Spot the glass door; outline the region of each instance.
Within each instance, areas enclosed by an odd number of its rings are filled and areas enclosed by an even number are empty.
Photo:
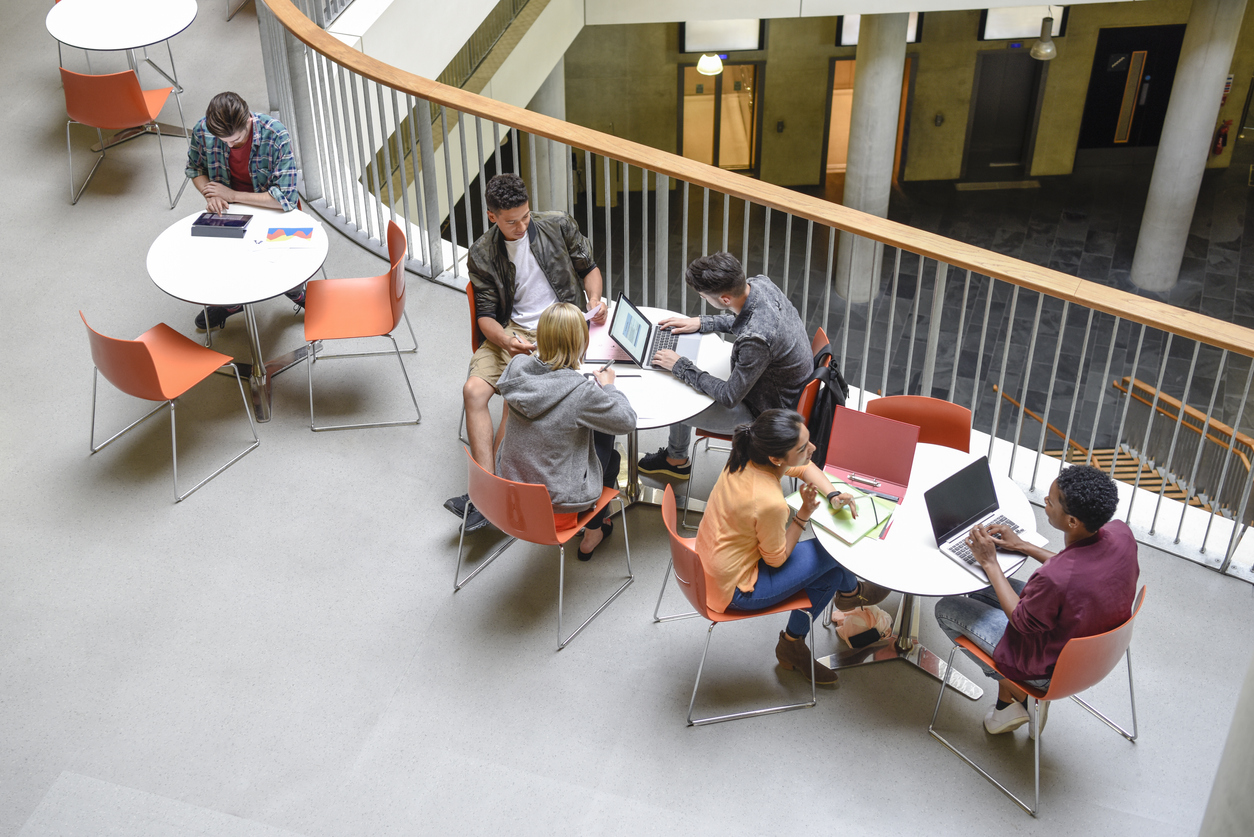
[[[759,132],[759,66],[755,64],[725,64],[723,72],[715,77],[699,74],[694,66],[681,67],[681,96],[680,147],[682,156],[726,169],[756,173]]]

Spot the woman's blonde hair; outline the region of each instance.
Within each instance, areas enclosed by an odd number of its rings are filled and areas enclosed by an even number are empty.
[[[559,302],[551,305],[542,312],[537,329],[538,359],[552,369],[579,369],[588,340],[588,324],[579,308],[572,304]]]

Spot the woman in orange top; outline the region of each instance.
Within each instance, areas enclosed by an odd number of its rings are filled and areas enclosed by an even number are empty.
[[[822,470],[809,459],[815,450],[801,416],[792,410],[765,410],[750,424],[738,426],[733,436],[731,455],[710,496],[697,538],[697,551],[702,557],[707,583],[707,605],[716,612],[762,610],[805,590],[812,603],[809,613],[816,619],[838,593],[837,604],[842,610],[883,600],[890,591],[861,580],[838,563],[815,539],[799,541],[812,513],[824,499],[836,508],[847,505],[856,517],[853,495],[838,493]],[[810,629],[810,618],[801,610],[791,612],[786,630],[781,632],[775,653],[781,666],[809,676],[811,655],[803,639]],[[784,475],[803,479],[801,508],[789,522],[790,511],[779,484]],[[818,663],[814,667],[816,683],[836,683],[837,673]]]

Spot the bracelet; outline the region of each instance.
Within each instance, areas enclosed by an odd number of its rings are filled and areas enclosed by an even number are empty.
[[[800,523],[803,528],[811,521],[808,519],[803,520],[798,516],[794,516],[793,522]]]
[[[825,499],[830,503],[832,500],[833,496],[838,496],[841,492],[835,489],[826,495],[825,494]]]

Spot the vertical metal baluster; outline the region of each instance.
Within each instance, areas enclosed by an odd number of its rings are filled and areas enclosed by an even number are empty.
[[[682,188],[681,246],[680,270],[686,272],[688,261],[689,208],[690,183],[684,180]],[[687,304],[687,284],[686,279],[679,282],[680,288],[680,310],[685,316],[689,315]]]
[[[669,309],[669,253],[670,231],[669,213],[670,191],[670,179],[668,175],[655,174],[655,290],[654,297],[657,301],[658,307]]]
[[[1175,334],[1168,332],[1153,397],[1145,430],[1143,457],[1148,458],[1148,450],[1150,446],[1150,440],[1165,374],[1170,358],[1170,351],[1173,340]],[[1139,467],[1133,486],[1134,490],[1130,496],[1127,521],[1131,519],[1131,515],[1137,494],[1136,490],[1139,486],[1142,471]],[[1130,404],[1132,399],[1133,387],[1130,381],[1128,399]]]
[[[419,98],[414,111],[414,124],[416,128],[420,165],[417,182],[418,193],[417,198],[420,203],[424,237],[427,244],[432,279],[445,271],[444,253],[438,197],[438,184],[439,176],[434,153],[435,147],[430,102]]]
[[[490,226],[487,217],[486,196],[486,187],[488,179],[486,173],[486,158],[483,141],[483,128],[481,116],[475,115],[475,131],[476,145],[479,162],[479,192],[480,218],[482,227],[485,233]]]
[[[492,121],[493,135],[493,148],[492,157],[497,174],[505,173],[505,162],[501,153],[501,144],[500,123]],[[484,186],[486,190],[486,182]]]
[[[970,408],[974,417],[978,406],[980,393],[980,386],[983,357],[990,322],[991,304],[996,281],[993,277],[989,277],[988,289],[985,295],[985,303],[978,350],[975,374],[973,380],[973,387],[971,404]],[[1000,401],[1000,391],[996,397]]]
[[[1189,396],[1197,361],[1200,352],[1201,342],[1195,341],[1192,359],[1186,381],[1184,393],[1180,399],[1180,405],[1166,461],[1165,469],[1170,473],[1174,473],[1174,455]],[[1158,514],[1161,506],[1167,483],[1165,478],[1161,483],[1150,527],[1150,534],[1154,535]],[[1207,427],[1201,429],[1202,437],[1199,443],[1199,447],[1205,443]],[[1187,507],[1187,500],[1181,511],[1181,520]]]
[[[1119,453],[1118,446],[1122,438],[1128,412],[1134,391],[1130,383],[1135,380],[1146,330],[1146,326],[1142,324],[1139,335],[1131,373],[1129,377],[1128,393],[1125,397],[1124,406],[1115,436],[1116,449],[1112,458],[1111,473],[1112,479],[1115,472]],[[1130,520],[1130,509],[1125,521]]]
[[[729,235],[730,213],[730,193],[724,193],[723,206],[722,243],[721,252],[729,252]]]
[[[1065,467],[1068,461],[1070,438],[1075,416],[1076,408],[1084,372],[1088,346],[1095,310],[1090,308],[1088,312],[1082,345],[1081,354],[1077,366],[1076,375],[1073,385],[1073,393],[1068,414],[1068,419],[1062,442],[1062,463],[1061,467]]]
[[[925,342],[925,352],[921,371],[920,394],[931,398],[934,389],[935,373],[941,340],[941,326],[944,316],[944,305],[947,288],[948,263],[937,260],[934,273],[928,332]]]
[[[846,368],[846,361],[848,342],[848,336],[850,328],[852,303],[850,299],[845,298],[841,300],[844,307],[844,312],[842,324],[840,363],[842,369]]]
[[[963,346],[966,315],[971,279],[971,270],[967,269],[965,276],[955,345],[954,358],[950,384],[947,397],[952,402],[956,403],[956,391],[959,363]]]
[[[864,331],[863,349],[860,362],[859,399],[858,410],[863,408],[865,397],[865,387],[868,368],[870,364],[870,341],[874,316],[874,304],[875,294],[871,293],[868,298]],[[876,274],[882,273],[882,258],[883,252],[881,248],[880,258],[876,260]],[[829,262],[829,273],[826,292],[830,298],[830,259]],[[831,228],[832,242],[834,242],[835,229]],[[829,242],[829,252],[831,252],[833,245]],[[878,287],[878,282],[874,282],[872,288]],[[877,274],[876,279],[880,278]]]
[[[1215,498],[1222,497],[1227,476],[1235,448],[1239,419],[1234,421],[1227,451],[1215,491]],[[1254,361],[1249,361],[1249,367],[1239,410],[1237,416],[1244,416],[1252,381],[1254,383]],[[1248,500],[1248,487],[1239,506],[1234,512],[1234,536],[1240,519],[1244,517],[1246,504]],[[1212,503],[1212,512],[1208,520],[1201,547],[1199,551],[1204,554],[1215,515],[1216,503]],[[1220,571],[1225,572],[1230,562],[1230,554],[1221,565]],[[1254,468],[1250,473],[1254,476]]]
[[[1036,491],[1036,478],[1045,443],[1054,392],[1053,382],[1057,380],[1057,372],[1059,364],[1063,337],[1065,333],[1070,302],[1064,301],[1051,371],[1048,381],[1046,402],[1042,416],[1040,433],[1032,475],[1030,482],[1030,490]],[[1024,409],[1021,414],[1026,411],[1026,401],[1023,401]]]
[[[608,298],[613,298],[611,280],[612,252],[612,199],[613,193],[610,177],[610,159],[606,156],[602,156],[604,177],[605,225],[606,254],[605,265],[602,271],[606,289],[605,293]]]
[[[449,147],[448,120],[446,107],[441,104],[439,111],[445,174],[447,207],[454,276],[460,277],[459,267],[457,223],[455,209],[453,172]]]
[[[1204,428],[1209,428],[1212,420],[1214,407],[1221,384],[1224,379],[1224,369],[1228,355],[1228,349],[1222,351],[1205,417]],[[1189,502],[1197,493],[1195,489],[1198,472],[1205,448],[1206,437],[1203,429],[1203,438],[1199,441],[1188,483],[1185,503],[1186,509]],[[1174,541],[1175,545],[1180,543],[1185,516],[1182,511]],[[1218,498],[1214,497],[1211,503],[1213,516],[1214,508],[1218,502]],[[1234,425],[1231,436],[1235,437],[1236,429]]]
[[[836,229],[829,226],[829,233],[825,273],[823,327],[825,333],[829,333],[828,329],[830,313],[832,284],[832,277],[835,255]]]
[[[393,120],[396,127],[395,136],[400,175],[402,197],[401,201],[402,217],[407,245],[407,257],[413,259],[415,255],[415,247],[413,239],[409,207],[408,184],[405,169],[405,160],[403,142],[404,131],[399,109],[396,90],[390,88]]]
[[[541,192],[541,185],[538,181],[537,154],[537,137],[533,134],[528,134],[527,138],[529,167],[526,179],[533,202],[539,203],[536,199],[542,194],[546,196],[544,209],[549,209],[547,198],[549,194],[549,184],[543,184],[543,192]]]
[[[563,151],[562,155],[563,165],[566,169],[565,174],[565,181],[567,185],[567,214],[573,218],[575,210],[574,173],[574,168],[571,163],[573,151],[573,147],[562,144]]]
[[[383,94],[383,84],[373,83],[376,93],[376,98],[384,160],[384,167],[383,176],[380,180],[380,197],[382,197],[382,184],[386,184],[388,198],[389,220],[394,220],[396,201],[393,184],[393,169],[391,161],[391,146],[392,138],[386,123],[386,111]],[[381,243],[386,245],[386,224],[382,224],[381,229]],[[376,153],[375,158],[377,164],[378,157]]]
[[[916,277],[916,284],[913,302],[911,308],[908,350],[903,387],[903,394],[910,394],[910,384],[912,372],[912,363],[917,333],[917,327],[920,301],[923,291],[923,276],[926,259],[923,254],[918,254],[919,262]]]
[[[461,164],[463,179],[463,193],[462,198],[466,228],[467,250],[476,238],[473,224],[473,210],[471,204],[470,178],[468,160],[468,146],[465,133],[465,124],[468,113],[459,113],[457,123],[461,156]]]
[[[763,233],[763,244],[762,275],[770,276],[769,261],[769,255],[771,231],[771,219],[772,209],[768,204],[765,208],[765,215]]]
[[[709,199],[710,191],[708,187],[703,187],[703,196],[701,226],[702,239],[701,250],[701,256],[709,255],[708,235],[709,231]],[[700,299],[700,313],[705,314],[707,306],[703,296]]]
[[[414,97],[406,93],[405,100],[410,142],[410,157],[413,174],[413,184],[415,192],[414,202],[418,226],[420,233],[417,237],[419,242],[418,249],[421,260],[434,278],[435,273],[430,258],[426,233],[427,227],[424,215],[424,207],[423,190],[421,184],[421,160],[418,148],[418,115]]]
[[[1225,556],[1219,568],[1219,572],[1226,574],[1230,566],[1240,539],[1248,528],[1248,524],[1245,521],[1245,511],[1251,492],[1251,488],[1254,488],[1254,469],[1252,469],[1249,477],[1246,481],[1244,490],[1238,506],[1238,511],[1234,512],[1233,519],[1233,526]]]
[[[648,216],[649,197],[648,180],[648,170],[641,168],[642,187],[641,200],[641,230],[640,234],[641,244],[641,294],[642,304],[647,306],[649,302],[648,273],[648,237],[649,233]]]
[[[631,245],[630,230],[630,192],[629,187],[630,165],[624,161],[621,165],[623,233],[623,267],[622,280],[624,293],[630,293],[630,249]]]
[[[814,224],[813,220],[808,220],[805,245],[805,255],[803,263],[802,313],[802,321],[808,331],[808,313],[812,244]]]
[[[382,193],[381,184],[378,178],[378,168],[377,157],[372,151],[374,140],[373,120],[371,114],[369,91],[370,81],[360,76],[355,76],[360,80],[362,91],[360,112],[364,112],[366,123],[366,131],[362,138],[361,153],[368,184],[368,205],[373,209],[376,220],[376,234],[381,243],[385,239],[382,209]],[[356,86],[353,86],[355,107],[356,105]]]
[[[321,179],[324,185],[323,201],[327,208],[333,211],[336,204],[334,193],[333,151],[326,111],[326,84],[322,77],[321,64],[323,57],[315,51],[311,50],[307,54],[307,63],[311,86],[311,97],[313,104],[315,131],[319,138],[318,143],[321,150],[319,166],[322,172]]]
[[[790,212],[785,214],[786,227],[784,249],[784,260],[782,289],[785,296],[788,296],[789,289],[792,227],[793,216]]]
[[[343,154],[343,166],[346,174],[345,181],[349,199],[345,201],[345,218],[359,229],[364,226],[363,217],[364,209],[361,205],[361,198],[356,167],[356,155],[353,151],[353,127],[349,114],[349,99],[347,93],[345,77],[349,74],[341,68],[337,68],[337,75],[340,97],[333,100],[333,108],[338,101],[339,107],[335,108],[336,118],[337,140]]]
[[[1086,455],[1085,464],[1091,464],[1093,448],[1095,443],[1105,396],[1105,385],[1109,378],[1111,365],[1118,332],[1122,319],[1116,316],[1113,321],[1110,340],[1104,370],[1099,385],[1097,404]],[[1118,438],[1115,442],[1117,452]]]
[[[521,178],[522,174],[519,156],[520,152],[521,136],[521,132],[516,128],[510,128],[509,132],[511,139],[512,163],[512,172]]]
[[[1005,393],[1004,384],[1014,329],[1014,319],[1017,307],[1020,286],[1013,286],[1011,305],[1008,314],[1002,360],[997,389],[998,396],[995,400],[994,416],[991,428],[988,455],[991,460],[999,426],[1001,406],[1003,399],[1001,395]]]
[[[884,364],[880,391],[880,395],[887,394],[893,336],[893,332],[900,276],[901,248],[898,248],[894,259],[893,279],[891,289],[889,315],[886,334],[884,354]],[[830,283],[830,270],[829,272],[829,285]]]
[[[593,181],[595,177],[595,172],[593,166],[593,158],[591,152],[585,149],[584,156],[586,215],[585,234],[588,239],[590,250],[595,254],[594,231],[594,210]]]
[[[741,263],[747,274],[749,269],[748,262],[749,245],[750,217],[751,205],[748,199],[744,199],[743,204],[742,254]]]
[[[1017,453],[1020,443],[1023,422],[1026,414],[1028,389],[1032,371],[1032,367],[1045,295],[1038,292],[1038,301],[1029,342],[1029,346],[1024,368],[1023,379],[1019,395],[1020,406],[1011,448],[1011,456],[1007,474],[1012,475]]]

